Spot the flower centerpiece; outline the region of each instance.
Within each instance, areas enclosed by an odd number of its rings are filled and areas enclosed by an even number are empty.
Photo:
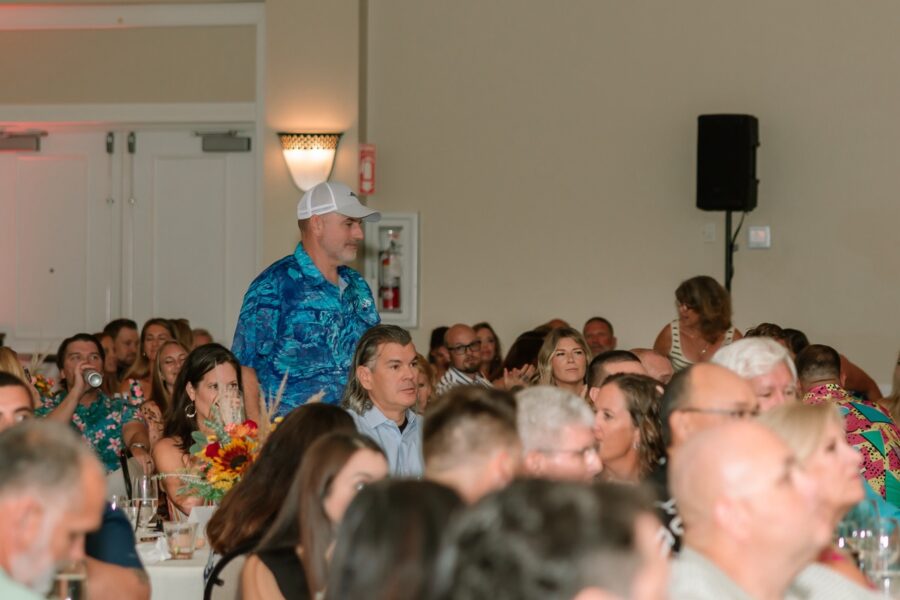
[[[277,410],[286,381],[286,377],[273,402],[268,404],[263,394],[260,398],[260,424],[244,417],[243,398],[239,392],[228,390],[213,405],[210,417],[205,423],[207,429],[214,432],[208,435],[198,431],[191,433],[194,443],[189,450],[194,465],[180,476],[185,485],[178,493],[199,497],[216,505],[250,468],[264,442],[282,419],[273,417]]]

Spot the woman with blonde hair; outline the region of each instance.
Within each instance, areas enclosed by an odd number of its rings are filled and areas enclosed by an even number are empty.
[[[182,343],[174,340],[170,340],[165,342],[160,346],[153,364],[151,380],[151,394],[149,398],[144,400],[140,406],[140,412],[147,424],[151,443],[151,447],[161,438],[165,422],[165,415],[171,402],[173,388],[178,375],[188,355],[188,351]]]
[[[0,372],[6,372],[14,375],[26,383],[30,382],[24,368],[19,360],[17,353],[9,347],[0,347]]]
[[[417,364],[418,375],[417,382],[417,400],[415,410],[418,414],[423,414],[434,395],[435,386],[437,382],[434,367],[423,355],[417,354],[418,361]]]
[[[143,326],[140,337],[140,346],[139,353],[134,363],[125,374],[119,389],[120,393],[125,394],[129,397],[132,404],[139,405],[148,400],[152,399],[152,376],[153,366],[158,350],[164,342],[176,339],[175,329],[169,320],[161,318],[154,318],[148,320]]]
[[[695,363],[708,361],[717,350],[742,337],[740,332],[731,324],[732,313],[730,295],[716,280],[708,276],[697,276],[680,283],[675,293],[678,317],[661,330],[654,343],[653,349],[671,360],[673,368],[677,372]]]
[[[832,404],[806,405],[799,403],[786,403],[762,414],[758,419],[782,438],[790,447],[804,471],[813,478],[819,491],[820,506],[834,529],[846,513],[865,497],[864,483],[859,472],[861,461],[860,454],[846,442],[843,419],[837,407]],[[820,550],[818,562],[865,586],[871,585],[851,558],[830,543]]]
[[[550,385],[563,388],[582,398],[586,396],[587,388],[586,384],[587,366],[591,359],[591,353],[581,333],[570,327],[561,327],[552,330],[546,336],[538,354],[538,368],[540,383],[544,385]]]

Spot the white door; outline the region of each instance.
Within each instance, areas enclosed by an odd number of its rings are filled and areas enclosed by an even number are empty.
[[[229,346],[244,293],[256,270],[256,215],[255,152],[235,153],[203,153],[200,139],[190,131],[135,131],[134,153],[128,152],[128,131],[114,131],[111,153],[107,151],[107,131],[73,132],[50,130],[37,153],[0,153],[0,331],[7,334],[5,344],[24,352],[52,352],[63,338],[78,332],[97,332],[114,317],[130,317],[141,323],[150,317],[188,318],[194,326],[208,328],[217,340]]]
[[[134,152],[126,155],[126,201],[124,211],[124,257],[123,310],[140,323],[151,317],[187,317],[193,326],[208,328],[217,341],[230,345],[243,295],[255,273],[256,257],[255,161],[253,152],[203,153],[200,138],[189,131],[140,131],[135,133]]]
[[[0,283],[0,330],[7,334],[6,344],[25,352],[54,352],[61,338],[81,331],[95,331],[119,312],[119,235],[120,207],[113,194],[121,170],[117,155],[107,153],[106,132],[52,132],[42,140],[40,153],[0,153]]]

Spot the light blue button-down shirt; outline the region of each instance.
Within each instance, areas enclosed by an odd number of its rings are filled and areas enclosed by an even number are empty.
[[[407,424],[402,433],[395,421],[386,417],[377,407],[374,406],[361,415],[352,410],[348,411],[354,421],[359,432],[370,437],[380,446],[387,456],[391,476],[421,478],[424,472],[424,463],[422,451],[422,419],[411,410],[406,410]]]

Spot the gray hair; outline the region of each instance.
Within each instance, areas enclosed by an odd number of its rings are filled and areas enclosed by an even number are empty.
[[[787,350],[774,339],[766,337],[751,337],[738,340],[731,344],[720,348],[712,357],[711,362],[727,368],[746,379],[751,379],[771,372],[779,363],[783,362],[789,370],[794,381],[797,381],[797,370]]]
[[[86,461],[98,463],[90,447],[67,425],[45,420],[32,420],[18,424],[0,433],[0,497],[32,495],[43,502],[50,499],[61,505],[73,494],[79,493],[81,473]]]
[[[372,407],[373,403],[367,391],[358,380],[356,373],[358,367],[363,366],[373,369],[381,346],[388,343],[395,343],[402,346],[406,346],[412,343],[411,335],[405,330],[395,325],[379,324],[366,331],[360,339],[357,345],[352,362],[349,368],[348,379],[342,399],[341,406],[358,414],[362,415]]]
[[[545,386],[536,386],[520,391],[516,396],[518,409],[517,414],[517,423],[524,453],[533,450],[548,450],[559,446],[564,427],[581,425],[591,428],[595,417],[583,399],[559,387]]]

